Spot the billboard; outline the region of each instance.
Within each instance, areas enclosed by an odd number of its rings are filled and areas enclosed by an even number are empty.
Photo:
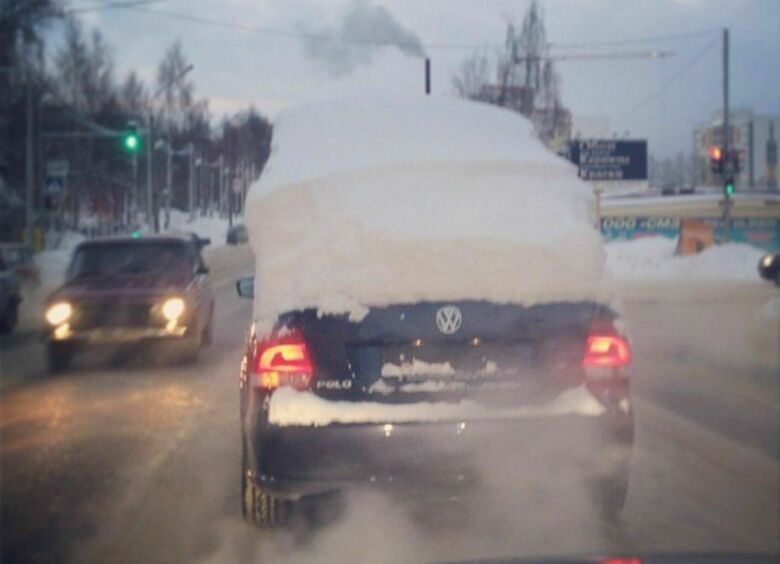
[[[610,240],[628,240],[651,236],[664,236],[675,239],[679,234],[681,218],[677,217],[639,217],[618,216],[601,218],[601,229],[605,239]],[[732,218],[730,234],[733,242],[747,243],[762,249],[773,250],[780,248],[780,219],[770,218]],[[723,219],[707,218],[693,218],[712,226],[717,241],[723,238],[724,231],[724,223]]]

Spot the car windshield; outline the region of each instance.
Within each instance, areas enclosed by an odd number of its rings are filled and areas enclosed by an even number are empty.
[[[780,561],[780,0],[0,0],[0,563],[263,563],[573,561],[621,564],[661,561]]]
[[[163,271],[177,273],[182,273],[192,269],[186,246],[180,243],[152,242],[154,243],[122,243],[91,245],[82,246],[74,253],[71,265],[68,270],[68,278],[72,280],[84,277],[107,275],[138,274]]]

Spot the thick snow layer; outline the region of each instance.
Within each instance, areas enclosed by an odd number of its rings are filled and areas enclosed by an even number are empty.
[[[481,405],[471,400],[464,400],[458,403],[446,403],[420,402],[405,404],[389,404],[366,402],[332,401],[321,398],[309,392],[299,392],[290,388],[281,388],[272,395],[270,403],[269,423],[280,426],[324,426],[333,424],[434,422],[506,419],[528,417],[546,417],[568,415],[596,416],[604,413],[604,408],[584,387],[580,386],[566,391],[550,402],[538,405],[508,408]]]
[[[280,312],[312,306],[326,313],[348,313],[357,320],[373,305],[434,300],[480,299],[525,304],[558,301],[598,300],[608,294],[601,238],[593,226],[591,189],[577,178],[574,167],[548,152],[533,135],[530,123],[518,114],[479,104],[453,100],[429,99],[315,106],[282,114],[275,125],[272,155],[263,177],[251,188],[247,204],[247,224],[257,266],[255,318],[261,323],[272,323]]]
[[[84,236],[78,233],[71,231],[65,232],[56,249],[47,249],[35,255],[35,259],[40,271],[40,276],[44,290],[51,290],[62,284],[73,251],[78,244],[85,240]]]
[[[764,253],[749,245],[733,243],[715,246],[695,255],[675,256],[676,240],[660,236],[643,238],[630,241],[614,241],[606,245],[607,265],[617,279],[662,280],[691,280],[758,281],[757,264]]]
[[[320,103],[296,108],[280,113],[274,123],[271,159],[264,170],[260,185],[254,188],[255,196],[286,185],[324,177],[339,171],[396,163],[427,162],[517,162],[542,164],[575,170],[573,166],[552,154],[539,142],[534,139],[532,124],[517,114],[489,105],[435,97],[420,97],[405,99],[361,99]]]
[[[401,365],[390,363],[386,363],[382,366],[381,373],[382,376],[393,377],[431,375],[452,375],[456,372],[449,362],[439,363],[429,363],[414,358],[411,363],[402,363]]]
[[[211,246],[220,246],[226,244],[226,238],[228,227],[228,222],[226,218],[222,218],[217,215],[209,216],[203,216],[197,215],[191,223],[189,220],[189,213],[172,208],[169,228],[166,232],[173,233],[193,233],[197,234],[199,238],[206,238],[211,239]],[[234,218],[234,222],[239,222],[239,218]]]

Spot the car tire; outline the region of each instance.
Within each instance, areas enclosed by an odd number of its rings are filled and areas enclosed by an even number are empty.
[[[11,300],[6,306],[5,310],[0,318],[0,334],[9,334],[12,332],[18,321],[18,302]]]
[[[191,332],[193,333],[175,344],[178,350],[176,358],[179,364],[193,364],[197,363],[203,339],[204,330],[202,329]],[[197,328],[197,323],[195,325]]]
[[[205,348],[211,345],[213,341],[213,331],[214,311],[214,307],[212,306],[207,325],[204,327],[201,340],[201,347]]]
[[[60,373],[65,371],[70,367],[74,352],[72,345],[65,343],[50,342],[48,345],[47,352],[48,370],[52,373]]]
[[[192,338],[183,343],[179,355],[179,363],[184,364],[196,364],[199,358],[200,348],[200,338]]]
[[[242,451],[241,479],[242,513],[246,522],[258,528],[275,528],[288,524],[290,510],[293,502],[271,495],[256,485],[251,475],[247,462],[246,447]]]
[[[600,480],[596,483],[596,501],[598,505],[601,517],[606,521],[613,522],[619,518],[620,513],[624,507],[628,496],[628,476],[617,476]]]

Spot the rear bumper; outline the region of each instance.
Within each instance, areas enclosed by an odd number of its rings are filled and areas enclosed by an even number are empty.
[[[342,490],[361,486],[385,488],[417,495],[433,486],[442,493],[448,487],[457,489],[507,474],[530,480],[549,480],[551,475],[565,472],[583,478],[626,477],[633,443],[633,417],[629,411],[590,416],[573,415],[493,421],[475,421],[436,423],[372,424],[333,425],[325,427],[267,427],[247,437],[250,470],[257,485],[276,495],[291,497]]]

